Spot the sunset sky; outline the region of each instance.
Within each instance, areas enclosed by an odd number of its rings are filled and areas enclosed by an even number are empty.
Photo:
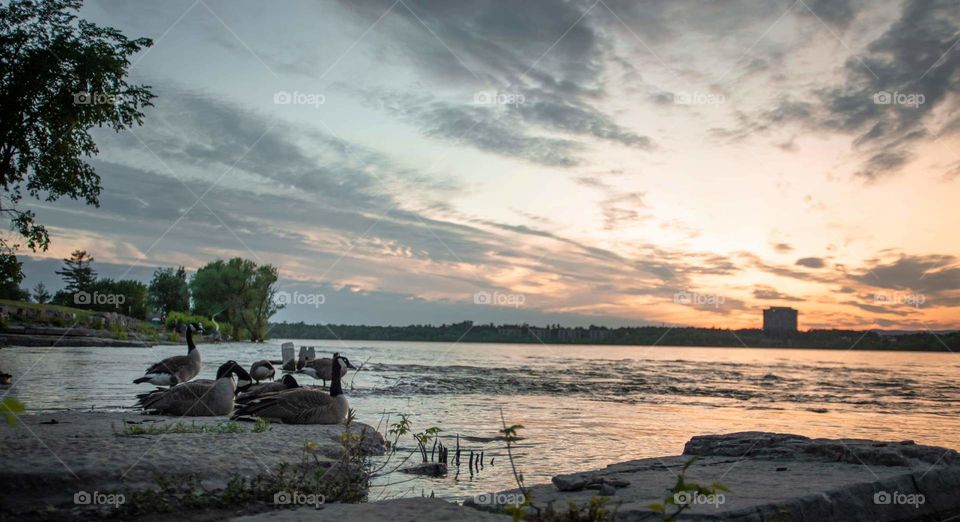
[[[451,2],[440,0],[277,2],[206,0],[141,2],[89,0],[80,15],[156,44],[135,57],[131,79],[151,85],[157,97],[142,126],[124,134],[96,131],[101,153],[93,162],[104,183],[100,209],[69,201],[31,205],[54,239],[49,252],[26,263],[27,285],[41,279],[54,287],[57,260],[78,247],[92,252],[103,276],[147,278],[156,266],[184,265],[192,271],[215,258],[242,256],[280,267],[284,292],[324,295],[322,305],[292,303],[274,319],[379,324],[437,323],[461,320],[607,325],[668,324],[727,327],[758,327],[762,307],[797,307],[802,329],[826,327],[936,329],[960,328],[960,0],[855,1],[851,0]],[[500,305],[475,303],[477,292],[489,292]]]

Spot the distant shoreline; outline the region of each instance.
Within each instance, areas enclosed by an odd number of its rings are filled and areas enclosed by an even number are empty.
[[[543,328],[526,325],[476,325],[469,321],[450,325],[432,326],[418,325],[398,327],[391,326],[339,325],[310,325],[302,323],[275,323],[270,326],[270,337],[276,339],[288,339],[456,343],[532,344],[582,346],[588,345],[611,346],[775,349],[779,348],[868,351],[945,352],[960,352],[960,332],[912,332],[900,333],[846,330],[814,330],[799,332],[788,338],[769,338],[759,329],[729,330],[725,329],[664,327],[609,328],[601,327],[580,328],[552,327]]]
[[[783,345],[779,346],[746,346],[737,344],[723,345],[704,345],[694,344],[686,345],[665,343],[657,344],[601,343],[570,343],[527,341],[471,341],[465,340],[455,341],[433,340],[389,339],[341,338],[340,341],[385,342],[409,342],[447,344],[517,344],[573,347],[580,346],[586,347],[595,346],[615,346],[645,348],[698,348],[721,349],[732,348],[754,350],[783,349],[798,350],[852,351],[861,352],[911,352],[934,353],[954,353],[946,349],[935,349],[871,348],[856,347],[852,348],[835,347]],[[291,341],[310,340],[338,341],[334,338],[292,337],[273,336],[272,340],[282,339]]]

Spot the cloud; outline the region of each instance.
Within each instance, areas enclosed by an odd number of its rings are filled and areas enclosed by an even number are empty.
[[[584,149],[582,144],[570,139],[535,135],[527,130],[513,108],[495,108],[471,105],[466,102],[458,104],[440,101],[429,96],[423,96],[418,99],[399,92],[364,95],[367,101],[383,107],[389,114],[416,125],[425,136],[458,144],[469,145],[481,150],[505,156],[520,158],[531,162],[549,166],[571,167],[580,163],[577,154]]]
[[[953,1],[906,0],[900,16],[888,29],[866,47],[866,53],[862,60],[851,58],[847,60],[845,83],[841,86],[823,91],[821,95],[827,113],[819,123],[822,127],[859,134],[854,142],[858,147],[867,151],[868,158],[857,175],[865,179],[874,180],[896,172],[912,158],[912,147],[928,134],[922,120],[934,111],[949,95],[960,87],[960,53],[948,52],[960,33],[960,15]],[[878,93],[887,93],[891,96],[922,96],[922,103],[912,105],[899,102],[878,103]]]
[[[795,264],[801,266],[817,269],[825,267],[825,263],[822,258],[814,257],[805,257],[797,260]]]
[[[467,85],[480,88],[487,84],[498,87],[525,87],[536,85],[553,92],[571,95],[591,95],[598,91],[598,78],[603,69],[603,58],[609,47],[602,33],[584,13],[591,5],[585,2],[528,1],[508,6],[493,0],[464,3],[433,0],[397,4],[378,26],[377,33],[390,42],[391,58],[407,62],[441,83]],[[341,0],[340,5],[343,10],[354,15],[357,25],[366,27],[379,18],[393,3],[389,0],[364,2]]]
[[[483,0],[466,4],[433,0],[396,4],[377,26],[377,37],[384,41],[382,61],[411,66],[419,72],[416,88],[396,89],[394,80],[385,85],[356,88],[353,84],[341,84],[394,115],[417,125],[425,135],[468,144],[485,151],[520,158],[545,165],[570,167],[579,163],[585,139],[606,141],[641,150],[651,150],[653,140],[624,127],[597,106],[606,98],[605,71],[614,59],[614,42],[604,25],[614,21],[585,15],[597,4],[583,1],[557,2],[537,0],[506,6],[500,2]],[[339,6],[360,26],[373,22],[389,8],[392,2],[342,2]],[[498,93],[511,96],[516,103],[474,105],[475,97]]]
[[[856,301],[844,301],[842,304],[853,306],[865,311],[876,314],[886,314],[899,316],[903,317],[915,314],[917,310],[912,310],[908,308],[903,309],[899,308],[895,308],[888,306],[884,306]]]
[[[381,108],[393,116],[416,125],[425,136],[470,146],[500,155],[519,158],[543,165],[569,167],[582,163],[578,156],[586,147],[585,139],[603,140],[642,150],[651,150],[652,140],[627,130],[613,122],[609,117],[574,97],[560,96],[541,89],[521,92],[522,103],[500,105],[475,102],[474,96],[456,101],[445,100],[411,89],[406,92],[394,89],[364,89],[356,92],[370,105]],[[480,90],[477,95],[486,96],[482,100],[495,99],[498,95],[496,90]],[[519,96],[506,91],[509,96]]]
[[[768,286],[758,285],[753,291],[754,298],[761,300],[770,300],[797,301],[804,301],[802,299],[784,294],[777,291],[773,288]]]
[[[895,290],[910,290],[932,295],[942,295],[949,292],[960,290],[960,260],[951,255],[933,255],[919,256],[903,254],[893,261],[886,262],[875,260],[862,269],[862,273],[850,275],[852,279],[864,285]]]
[[[854,0],[804,0],[804,5],[807,9],[797,10],[801,15],[812,16],[817,18],[830,26],[841,29],[846,28],[855,17],[859,8],[859,3]]]
[[[952,0],[906,0],[894,22],[862,49],[854,49],[844,65],[842,79],[834,85],[805,87],[800,101],[796,92],[780,97],[772,107],[752,114],[739,113],[736,127],[710,129],[711,136],[726,141],[741,141],[755,134],[794,127],[815,132],[834,132],[853,136],[853,145],[862,157],[861,165],[854,175],[866,181],[876,181],[898,172],[914,158],[914,148],[931,136],[926,121],[960,88],[960,52],[951,49],[960,33],[960,12]],[[824,0],[806,3],[829,25],[843,28],[856,18],[856,10],[865,8],[865,4],[844,1],[838,2]],[[941,136],[956,132],[959,117],[950,116],[939,132]]]

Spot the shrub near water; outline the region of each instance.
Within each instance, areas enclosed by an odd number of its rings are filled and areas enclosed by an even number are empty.
[[[211,332],[217,331],[217,324],[211,320],[203,316],[191,315],[181,312],[170,312],[166,318],[165,325],[167,329],[174,329],[181,324],[201,324],[206,332]]]

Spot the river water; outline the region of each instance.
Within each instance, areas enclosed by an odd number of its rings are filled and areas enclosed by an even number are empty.
[[[515,462],[528,484],[548,482],[554,474],[601,467],[617,461],[681,453],[684,443],[696,434],[748,431],[789,432],[808,436],[905,440],[960,449],[960,355],[937,353],[676,347],[538,345],[296,340],[297,345],[316,346],[318,355],[339,351],[363,370],[346,376],[345,389],[360,421],[376,426],[395,421],[400,413],[409,414],[415,432],[436,425],[450,447],[456,434],[484,439],[460,441],[465,451],[461,471],[440,479],[414,478],[396,473],[378,479],[370,498],[431,494],[445,498],[461,498],[514,486],[502,443],[485,439],[496,436],[503,422],[523,425]],[[9,348],[0,350],[0,369],[14,375],[14,384],[0,391],[19,398],[31,411],[52,412],[65,409],[131,410],[136,394],[152,388],[131,383],[149,364],[169,355],[186,353],[182,345],[149,348]],[[201,377],[213,377],[219,364],[231,358],[246,366],[261,358],[279,359],[281,339],[262,344],[242,343],[199,345],[206,363]],[[466,462],[467,450],[484,451],[485,468],[471,476]],[[401,441],[399,454],[407,456],[414,445],[409,437]],[[302,375],[301,384],[315,384],[310,378]],[[303,426],[305,440],[310,438],[310,426]]]

